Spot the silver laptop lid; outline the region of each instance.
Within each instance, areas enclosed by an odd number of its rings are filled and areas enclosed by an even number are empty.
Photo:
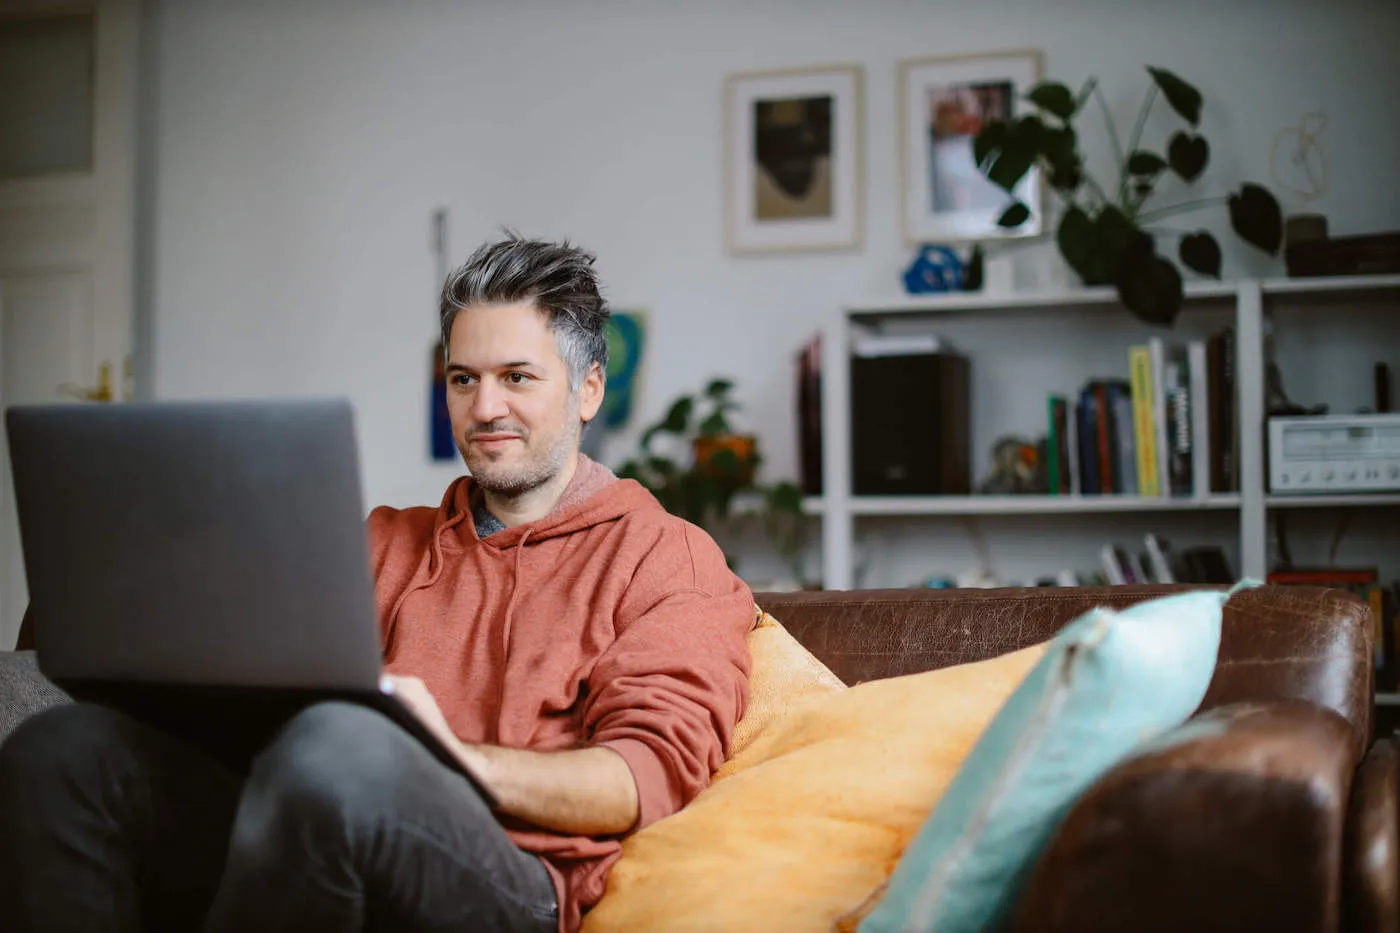
[[[23,548],[41,670],[54,679],[358,689],[375,689],[379,668],[379,651],[351,406],[344,400],[278,401],[15,407],[6,414]]]

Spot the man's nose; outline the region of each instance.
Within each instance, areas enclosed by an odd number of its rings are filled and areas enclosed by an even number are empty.
[[[473,420],[479,423],[488,423],[505,418],[508,413],[504,391],[494,380],[484,379],[479,382],[473,395],[471,413]]]

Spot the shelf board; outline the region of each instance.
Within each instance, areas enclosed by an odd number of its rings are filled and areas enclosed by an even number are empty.
[[[1359,493],[1355,494],[1269,495],[1264,499],[1268,508],[1326,508],[1355,507],[1400,506],[1400,493]]]
[[[1386,291],[1400,290],[1400,275],[1385,275],[1320,276],[1314,277],[1265,279],[1260,282],[1263,295],[1285,296],[1290,295],[1305,296],[1333,300],[1340,297],[1359,297],[1369,295],[1383,298]]]
[[[865,516],[936,515],[1009,515],[1040,514],[1231,510],[1240,507],[1240,497],[1234,493],[1200,499],[1184,497],[1179,498],[1124,496],[1056,496],[1034,495],[998,496],[984,495],[962,496],[858,496],[851,499],[852,514]]]
[[[1375,705],[1380,706],[1400,706],[1400,694],[1377,692],[1375,695]]]
[[[944,293],[894,296],[882,301],[865,301],[846,305],[844,311],[855,319],[912,314],[939,314],[975,311],[1014,312],[1055,308],[1067,308],[1120,305],[1116,289],[1107,285],[1056,290],[1016,291],[991,294],[979,293]],[[1186,300],[1233,299],[1238,291],[1235,283],[1192,282],[1185,285]]]

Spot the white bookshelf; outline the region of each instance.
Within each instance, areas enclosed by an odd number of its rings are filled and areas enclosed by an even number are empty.
[[[822,451],[826,496],[804,500],[804,512],[822,518],[821,567],[825,587],[846,590],[854,585],[859,520],[922,520],[934,524],[946,519],[1013,521],[1047,515],[1077,522],[1124,522],[1141,513],[1175,521],[1228,521],[1237,523],[1238,573],[1261,578],[1268,568],[1269,513],[1280,510],[1368,509],[1400,506],[1400,494],[1301,496],[1268,495],[1264,443],[1265,401],[1265,342],[1276,305],[1313,311],[1333,305],[1363,306],[1378,302],[1400,303],[1400,276],[1358,276],[1309,279],[1249,279],[1226,283],[1187,283],[1182,321],[1195,314],[1209,318],[1211,328],[1231,324],[1236,334],[1236,370],[1241,488],[1237,494],[1201,497],[1069,496],[915,496],[877,497],[852,495],[849,398],[852,329],[879,323],[892,329],[907,322],[927,321],[1001,330],[1014,345],[1018,361],[1055,356],[1058,331],[1080,338],[1079,352],[1084,352],[1086,329],[1111,320],[1119,340],[1131,319],[1111,287],[1021,293],[900,296],[850,303],[835,311],[822,331]],[[1140,326],[1133,343],[1155,332],[1170,340],[1185,340],[1179,333]],[[1044,398],[1051,387],[1036,384],[1031,375],[1019,390]],[[1126,362],[1127,344],[1111,347]],[[983,477],[974,457],[974,482]],[[986,446],[986,437],[974,439],[974,448]],[[1080,372],[1081,379],[1102,374]]]

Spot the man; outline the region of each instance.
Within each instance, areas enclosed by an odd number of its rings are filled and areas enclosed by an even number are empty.
[[[452,483],[438,508],[375,509],[368,522],[387,677],[393,688],[499,799],[493,814],[468,782],[379,714],[340,702],[314,705],[291,719],[247,767],[230,766],[217,751],[217,736],[178,740],[112,710],[82,704],[50,710],[24,724],[0,750],[0,904],[17,930],[410,930],[571,931],[602,894],[622,837],[680,808],[709,783],[746,701],[752,596],[705,533],[664,512],[649,493],[578,453],[582,427],[597,414],[604,394],[607,315],[589,255],[574,247],[511,237],[482,247],[444,283],[442,315],[451,424],[470,474]]]

